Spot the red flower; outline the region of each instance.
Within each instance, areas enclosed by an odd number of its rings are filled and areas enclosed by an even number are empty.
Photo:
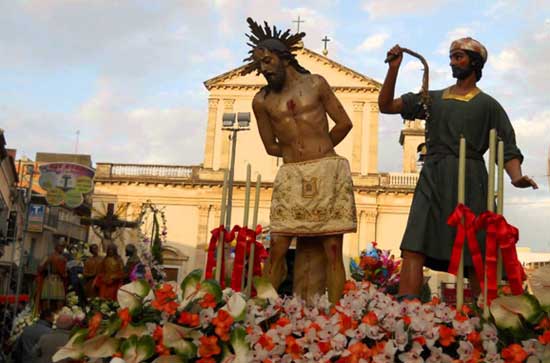
[[[196,361],[198,363],[216,363],[216,360],[213,358],[202,358]]]
[[[351,354],[348,358],[348,362],[353,363],[357,363],[362,359],[368,361],[372,354],[371,350],[368,347],[368,346],[361,342],[357,342],[350,346],[349,347],[348,349]]]
[[[98,312],[90,319],[88,327],[88,338],[92,338],[95,337],[100,326],[102,319],[102,313]]]
[[[369,311],[362,319],[362,323],[364,323],[368,325],[373,326],[378,324],[378,319],[376,313],[372,312],[374,311]]]
[[[199,303],[201,307],[205,309],[211,307],[211,308],[215,308],[217,304],[215,297],[211,294],[210,293],[206,293],[203,298]]]
[[[480,347],[482,343],[480,333],[476,331],[473,331],[467,335],[467,340],[471,343],[476,347]]]
[[[297,359],[301,357],[302,353],[302,349],[298,343],[297,344],[296,340],[297,339],[292,336],[287,336],[285,340],[286,347],[285,352],[286,353],[291,355],[293,359]]]
[[[347,280],[344,285],[343,295],[344,294],[346,294],[350,291],[358,290],[355,282],[350,280]]]
[[[185,311],[180,314],[178,321],[178,323],[191,327],[195,327],[199,325],[200,323],[200,319],[199,314],[190,313]]]
[[[155,351],[160,355],[170,355],[170,349],[166,347],[161,343],[159,342],[155,347]]]
[[[177,302],[175,301],[176,297],[176,293],[173,291],[173,287],[169,284],[165,283],[158,289],[154,292],[155,296],[155,300],[153,300],[151,306],[157,310],[166,312],[170,315],[174,315],[177,310],[178,306]]]
[[[203,336],[199,338],[200,343],[199,346],[199,355],[204,358],[209,358],[213,356],[221,353],[221,349],[218,344],[218,338],[215,336]]]
[[[439,340],[440,344],[444,347],[448,347],[450,345],[454,342],[455,342],[455,337],[456,333],[455,330],[444,325],[440,325],[439,328],[439,333],[440,335]]]
[[[421,345],[423,346],[426,345],[426,340],[423,336],[419,336],[413,339],[413,340],[417,342]]]
[[[324,354],[326,354],[331,349],[331,345],[330,341],[326,342],[327,341],[321,341],[317,343],[318,346],[320,351]]]
[[[340,333],[344,334],[347,330],[356,328],[358,324],[359,323],[350,317],[344,314],[340,314],[340,318],[341,318],[339,323],[340,325]]]
[[[121,320],[121,329],[123,329],[128,325],[132,318],[128,308],[124,308],[118,312],[118,315]]]
[[[550,344],[550,330],[546,330],[543,334],[538,337],[539,342],[542,344],[547,345],[545,344]]]
[[[232,325],[234,321],[233,317],[225,310],[219,310],[217,316],[211,321],[215,327],[215,332],[220,338],[223,342],[229,341],[230,337],[229,332]]]
[[[514,343],[503,349],[501,353],[501,357],[504,359],[506,363],[517,363],[524,362],[525,360],[528,356],[527,352],[523,349],[521,345]]]
[[[544,317],[535,328],[535,329],[539,330],[543,330],[542,329],[546,330],[550,329],[550,320],[548,317]]]
[[[264,334],[261,335],[258,341],[258,342],[262,347],[268,351],[271,351],[275,346],[274,342],[273,342],[272,338],[264,333]]]
[[[158,342],[162,341],[163,337],[163,330],[162,326],[158,325],[155,329],[152,335],[153,339],[157,342]]]

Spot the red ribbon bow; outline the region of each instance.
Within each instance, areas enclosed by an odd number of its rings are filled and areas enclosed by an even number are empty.
[[[465,238],[468,238],[468,245],[477,278],[482,284],[484,279],[483,260],[476,236],[476,226],[475,222],[476,216],[470,209],[463,204],[459,204],[448,218],[447,224],[457,228],[457,231],[453,247],[451,258],[448,269],[449,273],[456,275],[457,273],[462,253]]]
[[[252,269],[253,269],[253,276],[261,275],[261,260],[267,256],[265,249],[261,243],[256,240],[257,235],[261,233],[262,229],[261,225],[258,225],[255,230],[250,229],[247,227],[242,227],[236,226],[234,229],[238,230],[237,241],[237,245],[235,251],[235,257],[231,284],[231,288],[235,291],[241,291],[241,287],[242,277],[245,272],[244,267],[248,258],[250,255],[251,245],[255,243],[255,251]]]
[[[479,216],[476,222],[476,229],[486,229],[486,235],[487,293],[488,305],[497,295],[498,282],[497,279],[497,247],[500,247],[504,266],[510,286],[511,290],[514,295],[519,295],[523,293],[523,288],[522,283],[526,276],[522,266],[518,259],[515,245],[519,238],[519,233],[517,228],[507,223],[503,216],[490,211],[486,211]]]
[[[217,247],[220,235],[223,231],[223,239],[226,244],[232,242],[235,237],[235,230],[237,226],[233,228],[230,232],[227,232],[223,224],[218,227],[212,230],[211,233],[211,238],[209,243],[205,275],[205,279],[213,279],[213,270],[216,265],[216,260],[218,257],[222,259],[221,268],[221,279],[220,284],[223,289],[225,286],[225,267],[224,248],[222,248],[222,256],[216,256],[217,251]]]

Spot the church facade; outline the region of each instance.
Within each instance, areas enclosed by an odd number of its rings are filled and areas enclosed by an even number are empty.
[[[164,254],[166,266],[171,269],[173,278],[180,280],[192,269],[205,266],[205,250],[211,235],[209,231],[220,225],[220,209],[224,171],[230,167],[231,153],[230,132],[222,130],[223,113],[251,112],[250,130],[238,132],[235,157],[232,224],[243,224],[246,165],[251,164],[253,182],[259,173],[262,180],[258,223],[265,227],[269,226],[269,212],[273,181],[282,159],[267,155],[260,138],[251,106],[253,97],[265,83],[263,77],[252,74],[241,76],[240,67],[208,80],[204,84],[209,92],[203,164],[191,166],[97,163],[93,202],[96,212],[109,203],[125,203],[129,205],[123,218],[132,219],[142,202],[149,201],[164,209],[167,223],[167,234]],[[423,126],[416,121],[406,122],[400,138],[403,148],[403,172],[379,172],[378,167],[378,126],[379,114],[377,99],[381,84],[374,80],[306,48],[302,48],[297,55],[298,62],[311,72],[325,77],[349,115],[354,125],[352,131],[336,148],[337,153],[349,159],[353,177],[358,220],[357,232],[344,237],[344,257],[353,258],[372,241],[377,241],[383,249],[392,249],[397,255],[402,234],[405,227],[414,189],[418,176],[416,168],[417,148],[423,141]],[[125,243],[135,242],[136,235],[131,232],[123,232],[119,239]]]

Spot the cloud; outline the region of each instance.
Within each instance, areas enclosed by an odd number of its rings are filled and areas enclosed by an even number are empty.
[[[449,49],[450,45],[454,40],[469,36],[474,38],[475,30],[470,26],[461,26],[452,30],[447,33],[445,39],[438,45],[437,53],[443,55],[449,55]]]
[[[389,16],[396,16],[406,14],[425,14],[428,12],[432,12],[444,6],[449,1],[435,0],[419,0],[415,1],[399,0],[395,1],[377,0],[368,0],[363,2],[362,8],[369,13],[369,18],[379,18]]]
[[[492,66],[498,71],[504,72],[520,68],[521,66],[520,61],[520,57],[515,49],[504,49],[499,53],[492,57],[491,62]]]
[[[206,125],[206,109],[181,106],[163,107],[145,107],[132,104],[130,97],[116,89],[108,80],[104,80],[98,87],[96,94],[81,106],[74,118],[82,125],[86,125],[81,137],[83,143],[82,151],[93,152],[96,161],[112,161],[121,162],[193,164],[198,164],[202,162],[203,144]],[[96,144],[101,139],[101,148]]]
[[[378,49],[382,47],[387,39],[389,38],[390,34],[386,33],[377,33],[366,38],[356,49],[361,52],[366,52]]]

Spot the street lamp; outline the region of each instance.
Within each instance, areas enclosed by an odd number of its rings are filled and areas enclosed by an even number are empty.
[[[230,138],[232,142],[231,157],[229,173],[228,193],[227,198],[226,221],[226,227],[230,229],[232,204],[232,196],[234,177],[234,170],[236,150],[237,132],[249,130],[250,120],[251,117],[250,112],[238,112],[237,114],[233,113],[223,113],[223,125],[222,130],[232,132]],[[237,118],[237,124],[234,123]]]

